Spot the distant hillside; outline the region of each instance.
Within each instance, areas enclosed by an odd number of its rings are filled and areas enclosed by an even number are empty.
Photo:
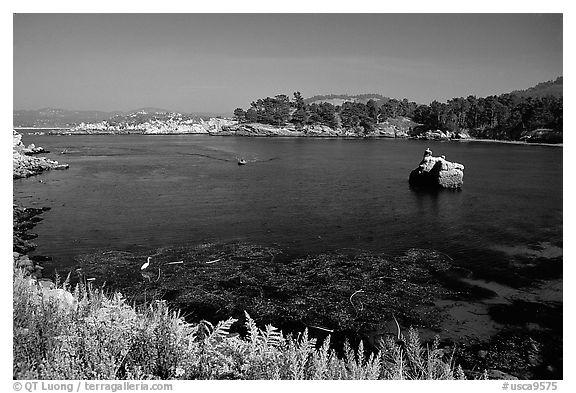
[[[356,102],[365,104],[371,99],[381,105],[392,99],[377,93],[369,93],[367,94],[358,94],[354,95],[348,94],[333,94],[317,95],[304,99],[304,103],[309,104],[326,102],[336,106],[340,106],[345,102]],[[517,90],[510,93],[519,95],[523,97],[536,97],[553,96],[558,98],[563,96],[563,77],[561,76],[554,80],[540,83],[535,86],[522,90]]]
[[[92,122],[104,120],[121,112],[87,111],[76,111],[52,108],[43,108],[38,110],[17,110],[13,111],[13,127],[36,127],[40,128],[59,127],[69,127],[81,122]]]
[[[125,112],[119,112],[120,114],[124,113],[125,114],[141,112],[144,113],[153,114],[158,113],[158,114],[174,112],[169,110],[164,109],[155,107],[144,107]]]
[[[517,94],[524,97],[536,97],[553,96],[558,98],[563,97],[563,77],[558,77],[556,80],[550,81],[540,83],[533,87],[523,90],[512,91],[513,94]]]
[[[62,128],[73,127],[81,123],[94,123],[106,120],[113,123],[127,122],[131,124],[135,124],[149,120],[153,118],[161,120],[174,117],[199,120],[201,118],[206,119],[225,115],[221,113],[181,113],[153,107],[147,107],[126,112],[118,111],[107,112],[103,111],[79,111],[51,108],[44,108],[37,110],[17,110],[13,111],[13,127],[51,128],[49,127]]]
[[[326,102],[336,106],[342,105],[345,102],[356,102],[365,104],[371,99],[378,102],[380,105],[391,99],[380,94],[372,93],[368,94],[359,94],[355,95],[343,94],[316,95],[312,97],[306,99],[303,101],[307,104],[319,103]]]

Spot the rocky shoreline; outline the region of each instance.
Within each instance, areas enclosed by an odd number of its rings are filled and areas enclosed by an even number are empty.
[[[417,124],[408,118],[398,118],[396,119],[389,119],[384,122],[376,124],[373,131],[368,133],[364,133],[360,130],[339,128],[332,128],[321,124],[300,126],[292,125],[277,126],[259,123],[249,123],[221,124],[215,123],[215,127],[207,129],[209,134],[215,136],[235,136],[258,137],[319,137],[334,138],[338,137],[351,138],[379,137],[388,138],[409,138],[410,132]]]
[[[29,232],[42,218],[38,216],[51,208],[46,207],[40,208],[23,207],[13,204],[13,262],[15,267],[20,268],[32,277],[37,279],[42,277],[42,271],[43,269],[42,262],[51,259],[43,256],[35,256],[31,257],[27,254],[35,249],[37,245],[29,240],[36,238],[35,234]],[[45,171],[55,169],[68,169],[68,164],[61,164],[56,161],[43,157],[34,157],[38,154],[47,153],[45,149],[41,147],[37,147],[33,144],[26,146],[21,142],[22,135],[13,130],[13,178],[14,180],[37,175]]]
[[[27,178],[28,177],[33,176],[45,171],[55,169],[55,170],[68,169],[68,164],[61,164],[57,161],[49,159],[45,157],[35,157],[36,154],[47,153],[42,147],[37,147],[33,144],[26,146],[21,142],[22,135],[15,131],[13,131],[13,179]]]
[[[62,135],[66,136],[79,135],[201,135],[224,136],[263,137],[301,137],[324,138],[390,138],[441,141],[485,142],[552,146],[562,146],[561,134],[553,130],[536,130],[528,133],[520,140],[506,140],[473,138],[467,130],[449,131],[435,130],[417,131],[421,125],[406,117],[398,117],[388,119],[374,125],[374,130],[366,133],[357,129],[332,128],[322,124],[308,125],[298,127],[292,124],[280,126],[260,123],[239,123],[234,120],[223,118],[212,118],[207,121],[202,120],[192,128],[181,128],[170,126],[163,126],[127,128],[116,128],[111,126],[95,128],[88,125],[80,126],[64,130],[41,131],[38,135]]]
[[[494,143],[523,145],[536,146],[562,147],[563,147],[563,143],[550,143],[538,142],[518,141],[504,140],[488,139],[471,138],[467,139],[462,139],[458,141],[465,143],[466,142],[475,142]]]
[[[43,262],[51,258],[40,256],[29,257],[28,253],[34,250],[37,245],[30,241],[38,236],[28,232],[42,219],[38,216],[51,208],[46,207],[44,208],[29,208],[13,205],[13,256],[14,266],[23,270],[34,278],[42,278]]]

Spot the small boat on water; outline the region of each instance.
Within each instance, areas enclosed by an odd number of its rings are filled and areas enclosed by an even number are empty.
[[[247,163],[248,162],[244,159],[238,159],[238,165],[246,165]]]

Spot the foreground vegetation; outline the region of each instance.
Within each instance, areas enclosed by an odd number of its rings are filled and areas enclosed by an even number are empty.
[[[246,313],[245,329],[247,333],[243,336],[229,332],[236,319],[229,319],[214,326],[206,320],[196,324],[187,323],[177,311],[172,311],[164,301],[154,301],[140,307],[131,306],[120,293],[107,294],[87,283],[81,283],[72,290],[67,280],[56,288],[43,287],[16,269],[13,280],[13,378],[18,379],[363,379],[466,379],[462,368],[455,366],[452,355],[439,348],[437,340],[425,346],[421,343],[417,332],[411,329],[403,336],[382,340],[378,353],[366,353],[361,342],[356,351],[346,344],[340,357],[331,346],[329,337],[320,343],[308,337],[307,330],[296,336],[286,336],[270,325],[261,330]]]

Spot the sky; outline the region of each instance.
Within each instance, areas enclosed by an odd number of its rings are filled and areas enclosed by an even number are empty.
[[[35,109],[50,107],[78,110],[124,111],[144,107],[156,107],[185,112],[231,113],[237,107],[245,107],[258,98],[299,91],[306,97],[321,94],[379,93],[392,98],[406,98],[422,103],[470,95],[483,96],[527,88],[562,75],[562,14],[15,14],[13,18],[13,91],[14,109]]]

